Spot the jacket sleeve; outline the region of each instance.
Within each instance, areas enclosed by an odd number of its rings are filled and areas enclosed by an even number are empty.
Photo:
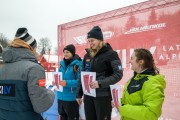
[[[157,120],[159,116],[160,118],[161,113],[161,110],[164,99],[164,95],[165,83],[164,79],[160,81],[156,80],[155,78],[144,83],[142,90],[142,93],[143,105],[132,105],[128,104],[121,106],[120,107],[120,115],[122,116],[136,120]]]
[[[123,73],[121,62],[118,56],[117,52],[113,52],[109,58],[108,60],[110,61],[108,61],[110,64],[111,69],[112,67],[113,73],[112,75],[105,78],[106,79],[98,80],[99,85],[100,83],[101,88],[109,87],[109,85],[112,85],[116,83],[122,79]]]
[[[66,80],[66,86],[69,87],[77,87],[78,83],[78,82],[80,79],[81,75],[80,75],[82,68],[82,63],[83,62],[79,61],[76,63],[77,69],[75,74],[77,77],[77,78],[73,80]],[[74,69],[74,68],[73,67],[73,69]]]
[[[83,92],[81,80],[81,74],[79,74],[79,78],[77,87],[76,92],[76,98],[82,98],[83,94]],[[81,65],[81,71],[84,71],[84,66],[85,62],[84,64],[85,60],[85,56],[83,60],[83,62],[82,60],[80,67]]]
[[[55,97],[53,92],[52,91],[47,89],[43,87],[40,87],[38,83],[39,80],[44,79],[45,79],[45,72],[43,68],[39,65],[37,65],[33,66],[29,71],[28,78],[28,92],[33,108],[35,112],[40,113],[41,113],[49,109],[53,103],[54,101],[54,97]]]

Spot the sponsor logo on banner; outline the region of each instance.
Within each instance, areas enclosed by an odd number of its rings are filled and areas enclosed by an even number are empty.
[[[166,23],[159,23],[157,24],[147,25],[139,27],[133,27],[128,31],[123,34],[128,34],[141,32],[153,30],[161,29],[166,27]]]
[[[161,61],[166,60],[166,61],[171,60],[180,60],[180,44],[175,44],[177,45],[167,45],[155,46],[151,46],[149,50],[150,50],[150,51],[157,61]],[[122,55],[121,59],[122,61],[122,67],[125,68],[127,67],[127,53],[130,53],[129,55],[131,58],[132,53],[134,52],[134,48],[130,48],[128,52],[127,51],[127,49],[117,50],[116,51],[117,53]]]
[[[74,40],[79,44],[86,44],[87,42],[87,35],[83,35],[81,36],[73,37]],[[110,39],[114,34],[112,31],[107,31],[103,32],[104,41],[105,40]]]

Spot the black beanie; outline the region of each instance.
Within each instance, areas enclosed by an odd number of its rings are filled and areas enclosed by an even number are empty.
[[[88,32],[87,37],[88,38],[95,38],[99,40],[103,41],[103,34],[100,27],[99,26],[95,26]]]
[[[37,47],[37,43],[35,39],[29,34],[27,28],[19,28],[16,33],[15,35],[15,39],[20,39],[24,41],[28,44],[33,48]]]
[[[75,56],[75,54],[76,50],[74,45],[72,44],[70,44],[66,46],[65,47],[63,50],[64,53],[64,50],[67,50],[72,53],[73,56]]]

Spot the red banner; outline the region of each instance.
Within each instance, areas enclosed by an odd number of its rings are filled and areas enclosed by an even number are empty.
[[[83,58],[85,51],[84,49],[88,47],[86,36],[87,33],[93,26],[98,25],[102,28],[103,34],[106,42],[110,43],[113,49],[117,51],[119,56],[121,59],[124,71],[123,79],[119,83],[122,92],[125,83],[131,78],[133,71],[129,68],[131,67],[129,63],[131,54],[135,48],[146,48],[150,50],[154,57],[156,63],[160,69],[160,73],[165,75],[165,77],[167,84],[165,91],[165,100],[163,106],[162,116],[161,116],[160,120],[179,120],[180,118],[180,83],[180,21],[179,23],[180,17],[180,4],[171,5],[164,7],[160,7],[149,9],[147,11],[132,13],[130,13],[127,15],[105,19],[101,21],[92,22],[82,25],[71,27],[67,29],[61,29],[61,37],[62,35],[61,41],[59,38],[59,47],[69,44],[75,44],[77,53]]]

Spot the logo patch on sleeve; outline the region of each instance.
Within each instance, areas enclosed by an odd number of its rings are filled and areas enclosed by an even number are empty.
[[[46,83],[46,79],[40,79],[38,82],[39,86],[44,87],[45,87]]]
[[[9,96],[14,97],[15,95],[15,84],[0,84],[0,95],[5,96]]]

